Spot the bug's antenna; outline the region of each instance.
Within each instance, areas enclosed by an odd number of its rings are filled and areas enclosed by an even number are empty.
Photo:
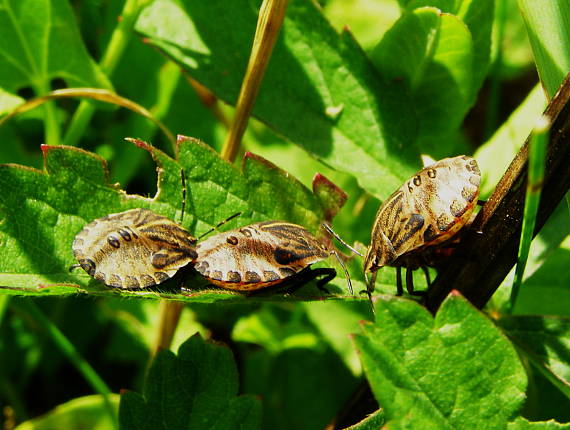
[[[241,215],[242,212],[237,212],[224,220],[220,222],[215,226],[201,235],[198,239],[199,240],[203,238],[205,236],[209,234],[214,231],[221,226],[226,223],[240,215]]]
[[[350,276],[345,264],[339,255],[338,252],[333,250],[332,252],[331,250],[331,254],[333,254],[341,266],[345,274],[345,276],[347,280],[348,287],[351,294],[354,295],[353,289]]]
[[[332,228],[328,223],[322,223],[322,227],[337,240],[351,251],[361,257],[364,257],[363,254],[358,251],[350,245],[343,240]]]
[[[181,213],[181,218],[180,223],[182,224],[184,216],[185,211],[186,199],[186,186],[185,173],[183,168],[182,167],[180,171],[181,181],[182,194]]]

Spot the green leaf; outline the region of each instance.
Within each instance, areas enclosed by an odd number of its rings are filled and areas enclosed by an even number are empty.
[[[435,318],[415,302],[398,298],[387,298],[376,300],[376,322],[363,325],[363,334],[355,336],[356,347],[360,350],[363,366],[375,395],[386,415],[386,420],[398,428],[474,429],[478,428],[495,429],[504,428],[508,420],[523,406],[526,377],[522,366],[514,349],[491,322],[458,295],[451,295],[443,304]]]
[[[542,3],[525,0],[518,0],[518,4],[525,22],[535,61],[542,85],[546,88],[549,98],[553,97],[566,75],[570,70],[570,2],[566,0]]]
[[[280,134],[299,145],[330,166],[355,176],[362,187],[375,195],[386,197],[414,171],[419,160],[413,144],[416,126],[405,101],[407,97],[400,82],[383,82],[349,33],[337,34],[312,2],[294,0],[289,3],[286,18],[257,99],[253,114]],[[256,23],[256,11],[248,0],[201,2],[186,2],[182,5],[172,0],[158,0],[141,14],[137,27],[150,43],[160,48],[184,68],[186,72],[210,89],[219,98],[230,103],[235,103],[249,54]]]
[[[25,87],[32,87],[38,96],[50,91],[50,81],[56,78],[62,79],[71,87],[99,87],[110,88],[110,83],[89,55],[83,43],[72,12],[67,1],[45,0],[0,0],[0,63],[0,87],[12,94]]]
[[[424,6],[430,6],[440,9],[442,13],[456,15],[466,26],[471,34],[473,54],[472,69],[472,98],[471,102],[474,102],[474,98],[476,93],[481,86],[486,76],[490,60],[491,40],[491,36],[494,14],[494,0],[412,0],[407,3],[406,7],[408,11]],[[448,48],[450,53],[453,53],[453,40]]]
[[[224,226],[228,229],[262,220],[281,219],[301,224],[316,233],[324,216],[324,210],[320,205],[322,198],[315,195],[292,177],[260,157],[250,154],[245,157],[242,172],[222,159],[208,146],[192,139],[180,137],[179,142],[179,161],[174,160],[161,151],[143,142],[137,141],[137,145],[150,152],[159,168],[157,194],[153,199],[127,194],[107,182],[106,163],[100,157],[82,150],[68,147],[43,147],[45,167],[42,171],[15,165],[0,165],[0,185],[14,191],[0,195],[0,240],[4,251],[0,260],[0,284],[2,293],[24,295],[62,295],[86,291],[102,295],[117,295],[118,291],[104,287],[80,270],[69,272],[68,268],[75,263],[71,248],[74,237],[86,223],[106,215],[137,207],[149,208],[180,223],[182,201],[181,172],[184,168],[186,180],[186,211],[182,224],[197,236],[207,231],[218,222],[239,211],[241,215]],[[216,289],[190,293],[186,300],[209,302],[222,299],[243,300],[244,296],[237,293]],[[183,297],[155,292],[123,292],[119,294],[152,297]],[[201,286],[200,279],[193,278],[188,282],[191,287]],[[346,292],[346,284],[337,280],[339,288]]]
[[[408,86],[413,98],[413,106],[418,114],[420,125],[419,136],[421,140],[448,134],[457,129],[471,103],[473,59],[473,45],[469,30],[457,17],[441,13],[437,8],[422,8],[403,15],[400,19],[384,37],[371,55],[378,69],[390,80],[403,79]]]
[[[498,323],[517,347],[520,354],[526,358],[558,388],[566,397],[570,399],[570,319],[566,318],[535,316],[505,316],[500,317]]]
[[[340,32],[344,27],[348,27],[362,47],[367,52],[376,45],[385,31],[390,27],[400,14],[400,8],[394,1],[362,0],[354,0],[350,2],[343,0],[327,0],[323,5],[325,14],[335,28]]]
[[[177,356],[168,350],[159,351],[150,368],[142,395],[134,392],[126,392],[122,394],[119,412],[120,425],[122,430],[166,429],[170,430],[198,428],[203,429],[252,429],[261,427],[261,408],[258,400],[252,396],[238,396],[238,374],[231,352],[227,347],[206,342],[198,335],[194,335],[181,346]]]
[[[73,399],[56,407],[51,411],[40,417],[24,422],[17,426],[15,430],[52,430],[69,429],[73,428],[87,430],[106,430],[115,428],[115,424],[111,422],[109,416],[105,411],[105,404],[99,395],[91,395]],[[118,408],[119,400],[119,395],[112,395],[111,399]]]

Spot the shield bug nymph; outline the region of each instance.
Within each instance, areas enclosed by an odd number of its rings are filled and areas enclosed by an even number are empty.
[[[71,267],[81,266],[89,275],[109,286],[127,289],[136,289],[154,286],[170,278],[181,268],[192,262],[197,256],[196,249],[196,239],[185,229],[173,221],[150,210],[139,208],[105,216],[88,223],[76,237],[72,246],[74,255],[79,264]]]
[[[378,269],[384,266],[392,266],[397,268],[397,294],[402,295],[401,267],[406,267],[406,286],[410,294],[422,295],[413,289],[412,270],[422,267],[427,274],[426,265],[433,266],[434,249],[443,247],[456,239],[458,233],[469,221],[479,197],[480,173],[476,160],[468,156],[460,156],[441,160],[420,170],[384,201],[377,212],[371,236],[371,243],[366,254],[364,268],[366,273],[372,273],[368,282],[368,291],[369,297],[373,290]]]
[[[332,254],[339,258],[345,272],[351,294],[352,287],[348,273],[336,251],[328,249],[321,241],[304,228],[298,225],[282,221],[266,221],[249,225],[233,230],[218,234],[199,243],[196,248],[198,255],[195,264],[195,269],[212,284],[227,289],[248,292],[252,292],[274,286],[299,286],[322,275],[316,286],[323,290],[323,286],[337,275],[334,268],[324,268],[312,269],[310,265],[327,258]]]

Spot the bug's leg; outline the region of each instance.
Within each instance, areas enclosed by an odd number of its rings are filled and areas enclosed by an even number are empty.
[[[373,272],[372,271],[369,278],[365,272],[366,288],[366,290],[363,290],[358,293],[361,294],[366,293],[368,297],[371,308],[372,314],[375,315],[374,305],[372,299],[372,292],[374,292],[376,279],[378,272],[377,270]]]
[[[331,251],[331,254],[333,254],[343,269],[347,282],[349,290],[352,295],[354,295],[353,289],[351,281],[350,275],[346,267],[346,266],[339,255],[336,251]],[[332,278],[328,280],[323,284],[323,285],[330,281]]]
[[[406,269],[406,287],[409,294],[413,295],[415,291],[414,292],[413,277],[413,270],[408,267]]]
[[[81,265],[79,264],[74,264],[70,266],[68,270],[70,271],[68,272],[72,272],[74,269],[81,268]]]
[[[409,294],[415,296],[420,296],[422,297],[426,295],[426,291],[416,291],[414,290],[413,277],[413,270],[407,267],[406,272],[406,287]]]
[[[397,291],[396,295],[398,296],[402,296],[403,294],[403,287],[402,280],[401,267],[396,267],[396,281]]]
[[[312,269],[313,275],[315,278],[319,276],[324,275],[324,277],[318,280],[316,283],[317,288],[323,292],[329,295],[329,291],[323,286],[329,282],[336,277],[336,270],[332,268],[320,268],[316,269]]]
[[[425,275],[427,283],[428,289],[431,285],[431,281],[429,271],[430,270],[426,267],[428,266],[421,266],[422,269]]]
[[[327,294],[329,294],[328,290],[323,286],[332,280],[336,275],[336,270],[332,268],[321,268],[313,269],[309,267],[296,274],[294,278],[283,282],[273,287],[270,287],[273,292],[282,291],[287,294],[291,294],[311,281],[324,274],[324,278],[316,281],[316,285],[319,290]],[[263,290],[259,290],[248,292],[247,295],[261,295],[269,292],[267,288]]]
[[[488,202],[485,200],[477,200],[477,204],[478,206],[482,206],[486,204]]]

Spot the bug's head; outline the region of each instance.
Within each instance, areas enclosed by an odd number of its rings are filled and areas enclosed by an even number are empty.
[[[397,255],[391,242],[381,230],[377,230],[373,232],[371,243],[367,251],[364,262],[364,267],[365,273],[371,273],[376,272],[379,268],[389,264],[397,258]]]
[[[371,244],[367,251],[364,262],[364,269],[365,273],[370,273],[375,272],[381,267],[380,263],[380,259],[378,253],[377,254],[378,249]]]

